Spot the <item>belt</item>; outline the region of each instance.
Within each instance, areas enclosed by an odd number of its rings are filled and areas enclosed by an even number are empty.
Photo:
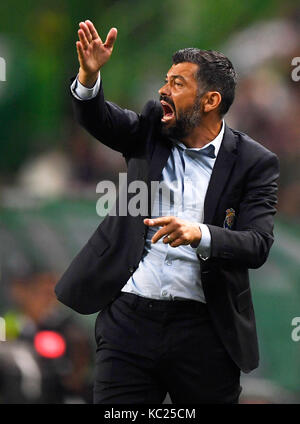
[[[209,312],[206,303],[198,301],[182,298],[175,297],[171,300],[155,299],[148,298],[137,295],[133,293],[121,292],[117,299],[121,299],[131,306],[132,309],[143,310],[166,311],[185,311],[189,312],[194,311]]]

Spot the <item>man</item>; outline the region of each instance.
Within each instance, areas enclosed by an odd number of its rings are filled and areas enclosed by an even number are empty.
[[[118,31],[112,27],[104,44],[92,23],[86,20],[80,23],[77,51],[80,65],[78,77],[74,79],[71,87],[77,120],[97,139],[123,154],[128,164],[128,205],[132,199],[129,185],[136,180],[144,181],[150,191],[147,216],[120,213],[116,216],[107,216],[64,274],[56,287],[57,298],[78,312],[89,314],[100,310],[96,323],[97,358],[94,403],[161,403],[168,391],[173,403],[237,403],[240,392],[240,369],[247,373],[258,366],[258,350],[254,314],[249,285],[248,268],[259,268],[266,260],[273,241],[273,217],[276,211],[279,166],[277,156],[244,134],[229,128],[222,119],[234,100],[236,75],[231,62],[221,53],[189,48],[175,53],[163,87],[159,90],[160,102],[149,101],[140,115],[104,100],[100,69],[110,58]],[[172,196],[170,201],[159,189],[151,193],[151,184],[158,180]]]

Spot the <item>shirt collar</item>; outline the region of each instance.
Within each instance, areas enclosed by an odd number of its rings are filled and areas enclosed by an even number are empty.
[[[210,142],[201,148],[187,148],[183,143],[179,142],[177,142],[177,146],[185,150],[187,149],[191,151],[199,151],[209,148],[207,147],[213,145],[214,147],[215,158],[216,157],[217,157],[221,145],[225,130],[225,123],[223,119],[222,121],[222,126],[220,131],[218,135]]]

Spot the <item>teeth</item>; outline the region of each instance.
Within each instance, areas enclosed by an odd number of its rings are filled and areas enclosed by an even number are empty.
[[[163,108],[164,114],[165,115],[173,115],[173,111],[171,107],[170,105],[169,107],[169,105],[165,103],[161,103]]]
[[[168,121],[169,120],[173,119],[174,115],[174,112],[171,106],[165,102],[163,101],[161,101],[161,103],[163,110],[163,117],[160,119],[164,122]]]

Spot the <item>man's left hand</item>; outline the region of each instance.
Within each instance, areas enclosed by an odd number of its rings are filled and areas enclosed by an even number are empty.
[[[181,245],[190,245],[195,248],[197,247],[201,239],[202,235],[201,231],[198,224],[191,222],[172,216],[166,216],[153,219],[144,219],[144,224],[150,227],[158,226],[162,228],[157,231],[151,239],[152,243],[156,243],[156,242],[163,237],[163,243],[169,243],[171,247],[177,247]]]

